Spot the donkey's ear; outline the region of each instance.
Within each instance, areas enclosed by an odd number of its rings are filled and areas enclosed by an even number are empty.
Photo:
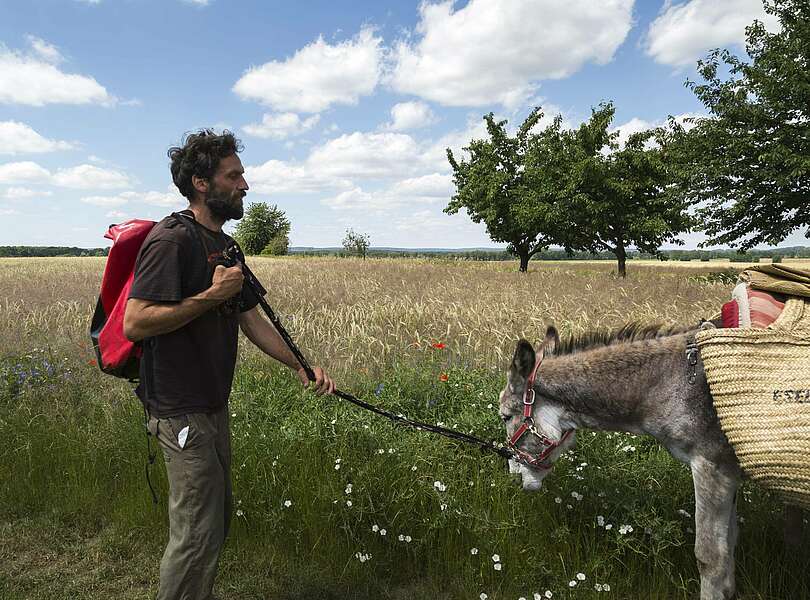
[[[555,354],[560,342],[558,331],[554,326],[548,326],[546,332],[545,337],[540,350],[544,356],[549,356]]]
[[[535,352],[532,346],[528,341],[522,339],[518,342],[509,372],[509,381],[515,389],[521,388],[535,365]]]

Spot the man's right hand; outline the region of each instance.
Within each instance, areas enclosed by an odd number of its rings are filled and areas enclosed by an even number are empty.
[[[211,288],[209,290],[210,298],[215,300],[226,301],[239,293],[242,288],[244,277],[241,269],[241,265],[238,264],[232,267],[225,267],[221,265],[216,265],[213,275]]]

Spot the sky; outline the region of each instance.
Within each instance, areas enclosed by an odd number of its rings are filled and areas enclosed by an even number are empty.
[[[454,191],[446,148],[460,154],[471,139],[486,137],[482,116],[490,112],[517,127],[535,106],[542,106],[547,120],[560,113],[568,126],[580,124],[601,101],[614,101],[619,137],[663,123],[667,118],[706,114],[684,81],[697,78],[695,64],[710,48],[725,47],[743,53],[744,28],[756,18],[775,28],[758,0],[472,0],[466,2],[206,0],[5,0],[0,31],[0,245],[107,246],[106,227],[131,218],[155,219],[188,206],[171,182],[166,153],[184,134],[204,127],[232,130],[243,142],[241,157],[250,189],[246,200],[276,204],[291,219],[291,246],[338,247],[348,228],[369,235],[372,247],[433,248],[494,247],[483,224],[474,224],[466,214],[447,215],[443,211]],[[703,237],[689,233],[685,247],[694,248]],[[780,245],[807,242],[799,232]]]

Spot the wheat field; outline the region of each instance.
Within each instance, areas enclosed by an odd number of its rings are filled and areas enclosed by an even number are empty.
[[[237,508],[216,591],[223,600],[249,598],[468,599],[571,598],[690,598],[697,593],[697,570],[692,552],[694,501],[688,472],[652,440],[623,434],[583,433],[577,448],[561,459],[540,494],[523,494],[510,478],[501,459],[418,432],[398,429],[353,407],[308,396],[285,369],[277,368],[243,339],[231,402],[235,464],[233,476]],[[517,273],[516,263],[402,259],[251,258],[248,263],[268,290],[267,298],[311,363],[325,366],[341,387],[393,410],[493,439],[504,435],[496,415],[497,395],[517,339],[541,340],[547,324],[555,324],[564,335],[636,321],[687,324],[715,315],[730,293],[737,264],[629,262],[627,280],[616,279],[612,262],[532,262],[528,274]],[[145,445],[140,410],[127,383],[104,376],[97,369],[87,333],[105,260],[104,259],[0,259],[0,492],[0,598],[12,600],[47,598],[152,598],[156,589],[157,564],[165,539],[165,483],[159,458],[151,470],[161,502],[153,508],[144,482]],[[810,592],[804,576],[807,552],[787,554],[780,543],[780,505],[758,488],[747,486],[741,495],[742,535],[737,556],[741,599],[795,599]]]

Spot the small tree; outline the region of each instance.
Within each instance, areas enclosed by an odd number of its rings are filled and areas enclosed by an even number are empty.
[[[506,130],[507,121],[496,121],[492,113],[485,116],[489,140],[472,140],[465,149],[470,155],[469,160],[457,161],[451,150],[447,148],[447,156],[453,170],[456,192],[444,212],[454,215],[463,207],[475,223],[484,223],[490,236],[494,241],[508,243],[508,251],[520,258],[520,272],[526,272],[530,258],[553,243],[569,246],[564,239],[570,231],[565,213],[559,211],[559,200],[566,195],[569,178],[565,176],[566,156],[561,129],[562,121],[559,117],[538,135],[531,131],[544,115],[538,106],[531,112],[514,137],[509,136]]]
[[[346,234],[342,242],[342,244],[345,250],[350,253],[355,253],[360,256],[365,260],[368,249],[370,245],[370,236],[367,234],[361,234],[356,232],[351,229],[347,229]]]
[[[578,232],[578,239],[572,242],[574,249],[596,252],[608,250],[617,256],[619,277],[626,277],[627,247],[634,246],[640,251],[655,255],[663,242],[683,243],[676,236],[690,229],[691,219],[688,214],[688,203],[681,195],[670,193],[674,176],[672,163],[668,158],[668,145],[672,134],[666,129],[651,130],[631,135],[623,148],[619,149],[613,141],[618,134],[609,132],[615,109],[609,102],[593,112],[591,119],[574,132],[573,141],[580,156],[572,162],[572,176],[577,179],[571,210]],[[654,137],[656,144],[651,148],[649,143]]]
[[[284,240],[275,242],[274,249],[285,248],[282,254],[286,254],[290,224],[283,211],[275,205],[270,206],[263,202],[254,202],[247,209],[243,218],[237,224],[234,236],[246,254],[255,255],[262,253],[274,239],[282,238]]]

